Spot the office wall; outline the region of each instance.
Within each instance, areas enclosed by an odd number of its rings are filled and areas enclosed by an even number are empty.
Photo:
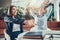
[[[0,7],[3,7],[10,6],[11,2],[11,0],[0,0]]]

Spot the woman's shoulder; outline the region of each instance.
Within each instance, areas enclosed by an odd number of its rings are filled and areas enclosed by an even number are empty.
[[[4,18],[4,21],[7,21],[5,22],[10,21],[11,17],[8,15],[7,14]]]
[[[4,18],[4,21],[7,22],[12,22],[12,20],[10,16],[8,15],[7,14]]]
[[[12,16],[7,15],[3,18],[7,18],[7,19],[11,17]]]

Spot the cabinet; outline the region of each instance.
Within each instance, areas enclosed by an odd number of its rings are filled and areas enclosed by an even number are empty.
[[[60,30],[60,22],[52,21],[53,22],[49,21],[48,20],[47,26],[48,24],[48,28],[50,28],[52,30]],[[4,30],[6,27],[4,21],[5,20],[0,20],[0,37],[4,37]],[[26,24],[27,25],[23,25],[23,29],[28,30],[28,31],[33,27],[31,27]]]
[[[52,21],[53,22],[49,21],[48,20],[47,26],[48,24],[48,28],[50,28],[52,30],[60,30],[60,22]]]
[[[4,33],[5,25],[4,20],[0,20],[0,37],[4,37]]]

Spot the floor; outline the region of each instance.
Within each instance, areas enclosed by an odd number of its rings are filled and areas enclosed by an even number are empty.
[[[21,39],[24,40],[42,40],[40,39]],[[54,40],[60,40],[60,38],[53,38],[53,39]],[[0,38],[0,40],[4,40],[6,38]],[[52,39],[45,39],[46,40],[52,40]]]
[[[4,40],[6,38],[0,38],[0,40]]]

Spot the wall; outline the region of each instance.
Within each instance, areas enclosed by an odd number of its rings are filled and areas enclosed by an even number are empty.
[[[0,0],[0,7],[10,6],[11,2],[11,0]]]

